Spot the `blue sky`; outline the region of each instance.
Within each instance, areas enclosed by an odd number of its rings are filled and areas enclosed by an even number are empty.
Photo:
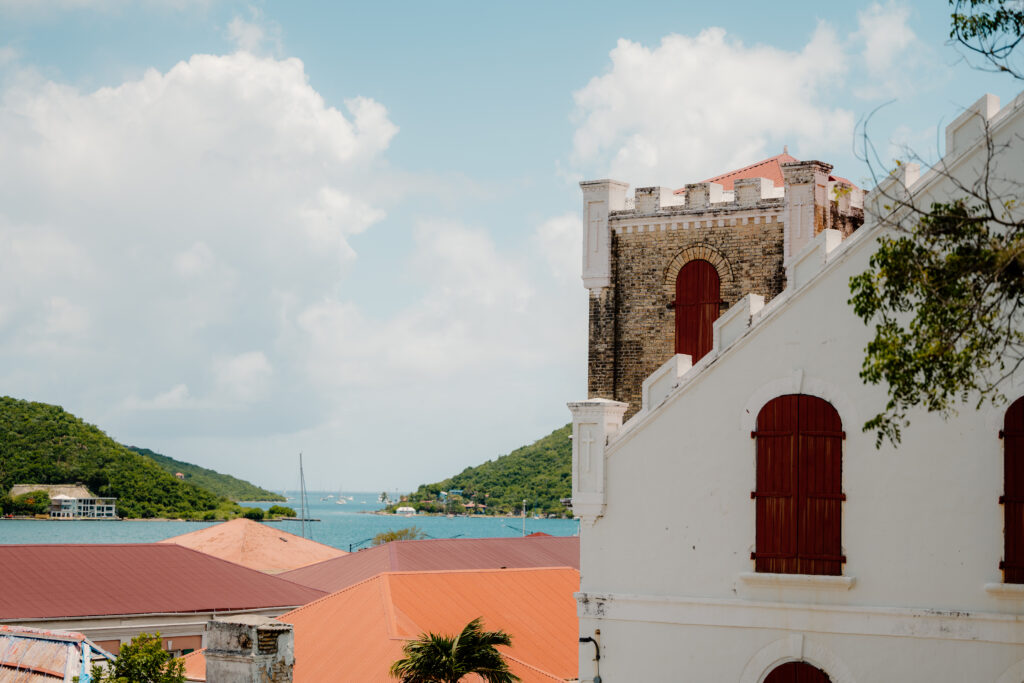
[[[1019,84],[969,67],[946,41],[949,17],[943,3],[478,3],[244,3],[209,0],[57,0],[42,7],[27,0],[0,0],[0,311],[0,392],[64,406],[119,439],[279,488],[295,486],[295,455],[301,450],[317,486],[404,490],[500,455],[569,421],[565,403],[585,397],[586,296],[579,279],[579,179],[613,177],[637,185],[681,186],[782,151],[834,163],[839,174],[863,182],[869,171],[853,154],[858,121],[884,103],[869,131],[886,162],[905,144],[933,159],[943,125],[987,90],[1009,101]]]

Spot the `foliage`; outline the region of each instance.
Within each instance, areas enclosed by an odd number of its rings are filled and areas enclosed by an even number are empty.
[[[229,501],[182,481],[165,472],[152,461],[137,454],[116,443],[100,430],[55,406],[0,396],[0,491],[7,492],[15,484],[64,484],[80,482],[97,496],[116,497],[118,514],[124,517],[201,517],[206,510],[216,510]]]
[[[421,634],[419,638],[403,646],[405,657],[394,662],[390,669],[390,674],[404,683],[456,683],[467,675],[475,673],[489,683],[510,683],[521,680],[509,671],[508,665],[496,646],[510,646],[511,637],[503,631],[483,631],[482,618],[476,618],[467,624],[458,636],[447,636],[430,633]]]
[[[464,502],[485,503],[489,515],[521,512],[523,499],[527,500],[530,508],[541,514],[567,514],[567,510],[560,501],[571,496],[571,425],[566,425],[530,445],[519,448],[509,454],[475,467],[469,467],[459,474],[436,483],[422,485],[410,495],[406,505],[433,512],[464,512]],[[452,496],[450,501],[440,502],[440,492],[453,490],[463,490],[462,496]]]
[[[1022,70],[1011,62],[1012,53],[1024,37],[1024,7],[1019,0],[949,0],[952,7],[950,38],[973,53],[982,56],[994,70],[1011,74],[1017,78],[1023,78]]]
[[[142,633],[120,648],[120,653],[106,672],[95,665],[91,671],[95,683],[185,683],[184,664],[162,648],[160,635],[158,631],[153,635]]]
[[[236,501],[285,501],[285,497],[240,479],[160,454],[149,449],[132,446],[126,446],[131,450],[152,460],[164,470],[172,475],[179,472],[185,476],[185,481],[220,496]]]
[[[860,377],[873,384],[886,382],[890,396],[885,411],[868,420],[864,429],[875,430],[877,446],[885,439],[898,443],[910,408],[919,405],[948,417],[955,405],[972,394],[982,397],[995,396],[995,386],[1019,366],[1024,355],[1024,335],[1020,326],[1024,292],[1024,227],[1008,218],[1006,208],[960,198],[947,203],[932,203],[925,213],[908,218],[906,229],[881,238],[867,271],[851,279],[852,303],[856,314],[866,322],[876,321],[875,336],[869,343]]]
[[[267,511],[267,515],[271,517],[296,517],[296,511],[291,507],[276,505],[271,505]]]
[[[243,517],[255,521],[263,521],[265,514],[262,509],[255,507],[243,508]]]
[[[51,500],[47,492],[42,490],[38,490],[25,493],[14,497],[4,496],[0,501],[0,511],[6,514],[23,515],[34,515],[47,513]]]
[[[425,538],[426,534],[417,526],[403,528],[379,533],[375,535],[372,541],[373,546],[381,545],[392,541],[411,540],[415,540]]]
[[[875,323],[875,337],[869,342],[860,375],[867,383],[888,385],[886,408],[865,423],[865,431],[875,430],[877,447],[887,440],[898,445],[911,408],[919,406],[948,418],[961,402],[1002,401],[1000,386],[1024,362],[1024,338],[1021,328],[1024,299],[1024,227],[1019,200],[1024,185],[999,173],[999,160],[1012,143],[996,144],[984,118],[979,116],[984,127],[984,158],[975,164],[976,176],[967,180],[941,163],[931,168],[934,180],[947,186],[949,201],[927,202],[915,197],[895,173],[872,190],[883,213],[874,217],[890,231],[880,239],[867,271],[851,279],[851,303],[856,314],[867,324]],[[1024,24],[1024,6],[1015,0],[952,0],[951,37],[985,57],[1002,71],[1021,77],[1006,61],[1019,42]],[[865,134],[862,158],[874,169],[883,166]]]

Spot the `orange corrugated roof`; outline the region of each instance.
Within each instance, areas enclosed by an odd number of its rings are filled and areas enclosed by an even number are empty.
[[[526,537],[437,539],[395,541],[282,574],[282,578],[327,592],[338,591],[385,571],[407,571],[518,568],[564,566],[579,568],[579,537],[531,536]]]
[[[160,543],[174,543],[257,570],[272,574],[295,569],[349,554],[344,551],[244,518],[234,520],[164,540]]]
[[[386,572],[280,616],[280,620],[294,625],[295,658],[294,683],[320,683],[324,681],[394,682],[387,672],[392,662],[403,656],[402,645],[425,632],[456,634],[475,617],[482,617],[486,630],[502,629],[512,636],[512,646],[500,649],[507,655],[511,669],[526,683],[548,683],[577,677],[578,623],[574,594],[579,588],[579,572],[572,567],[508,569],[421,572]]]
[[[312,683],[325,680],[390,681],[387,671],[391,663],[402,656],[402,644],[424,632],[457,633],[472,619],[482,615],[486,629],[501,629],[513,636],[508,654],[524,666],[519,667],[523,681],[543,681],[574,678],[577,670],[578,624],[574,594],[579,588],[579,573],[575,568],[555,568],[385,573],[280,616],[280,620],[295,625],[296,683]]]

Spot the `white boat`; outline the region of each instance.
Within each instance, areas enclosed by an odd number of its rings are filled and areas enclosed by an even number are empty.
[[[345,496],[343,496],[341,491],[339,488],[339,493],[335,502],[336,504],[340,505],[347,504],[348,500],[346,500]]]

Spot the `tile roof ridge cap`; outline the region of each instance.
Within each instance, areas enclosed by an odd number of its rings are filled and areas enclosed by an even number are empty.
[[[553,680],[562,681],[566,680],[559,676],[535,665],[529,663],[518,657],[517,657],[507,652],[503,654],[506,659],[510,659],[527,668],[552,678]]]
[[[274,619],[282,620],[286,616],[298,613],[319,603],[356,588],[370,582],[377,580],[389,572],[381,572],[333,592],[327,593],[318,589],[310,588],[325,594],[314,600],[282,614]],[[300,586],[303,584],[295,584]]]

